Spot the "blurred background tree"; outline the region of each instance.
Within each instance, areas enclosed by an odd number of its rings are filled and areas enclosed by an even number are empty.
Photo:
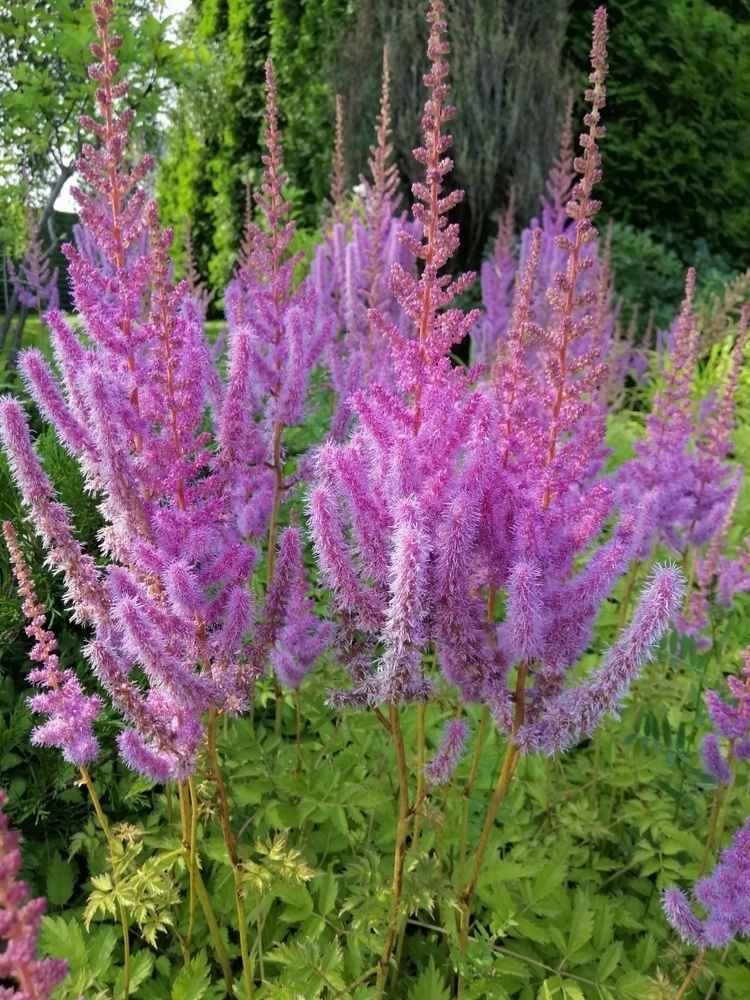
[[[217,288],[227,279],[241,230],[245,181],[259,177],[263,61],[271,54],[277,71],[287,163],[295,206],[304,225],[318,224],[329,186],[335,93],[344,97],[347,173],[351,184],[364,172],[379,99],[383,44],[390,43],[395,155],[406,184],[417,174],[411,151],[418,141],[423,89],[421,78],[426,68],[423,5],[404,0],[193,0],[184,23],[185,43],[192,49],[190,87],[182,94],[161,173],[160,192],[169,221],[181,232],[190,213],[199,266]],[[566,85],[562,59],[568,0],[541,0],[533,5],[521,0],[453,0],[449,5],[453,100],[461,110],[455,126],[456,183],[468,190],[460,215],[466,231],[465,259],[476,262],[494,224],[513,177],[521,212],[532,212],[557,145]]]
[[[33,210],[50,249],[55,250],[60,236],[54,225],[54,206],[74,172],[76,157],[87,134],[79,125],[79,116],[92,105],[94,83],[88,78],[87,67],[92,58],[88,47],[95,37],[87,0],[30,0],[0,6],[0,253],[0,263],[5,277],[5,256],[21,256],[27,235],[28,208]],[[158,151],[158,137],[165,124],[164,115],[169,90],[180,78],[179,50],[168,36],[169,17],[159,16],[162,6],[146,0],[118,0],[116,24],[128,24],[118,56],[130,83],[130,101],[137,110],[137,140],[141,151]],[[19,304],[4,280],[0,286],[2,297],[1,342]]]

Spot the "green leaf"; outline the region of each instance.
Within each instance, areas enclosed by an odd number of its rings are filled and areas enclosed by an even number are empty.
[[[451,994],[442,976],[434,964],[434,960],[430,957],[429,964],[423,970],[416,982],[409,991],[407,1000],[450,1000]]]
[[[154,968],[154,954],[146,950],[142,950],[135,953],[131,958],[130,974],[129,995],[131,995],[137,991],[138,987],[150,977]],[[115,995],[123,993],[123,972],[121,969],[118,973],[115,989]]]
[[[185,966],[179,972],[172,986],[171,995],[171,1000],[203,1000],[210,986],[209,968],[205,952],[201,951]]]
[[[580,986],[576,983],[566,980],[563,984],[563,997],[567,1000],[586,1000],[584,993],[582,991]]]
[[[586,896],[580,890],[576,894],[568,937],[567,954],[572,955],[590,941],[593,933],[593,915]]]
[[[98,927],[95,931],[89,933],[87,944],[87,958],[88,964],[94,977],[104,979],[110,967],[112,954],[120,939],[120,934],[111,926]]]
[[[318,891],[319,911],[322,915],[326,915],[333,909],[337,897],[338,887],[336,878],[329,869],[320,879]]]
[[[602,954],[597,967],[597,978],[600,980],[606,980],[614,971],[621,960],[623,951],[622,944],[617,940]]]
[[[67,919],[61,916],[45,916],[42,920],[42,926],[40,938],[40,951],[50,957],[67,959],[73,971],[82,967],[86,964],[87,946],[81,926],[73,917]]]
[[[74,871],[71,863],[63,859],[59,853],[55,853],[52,858],[47,868],[46,883],[46,894],[49,902],[55,906],[62,906],[72,897],[74,886]]]

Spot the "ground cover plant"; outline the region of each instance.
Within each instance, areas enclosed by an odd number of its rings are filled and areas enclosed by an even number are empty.
[[[570,107],[539,215],[516,237],[511,206],[481,274],[479,307],[464,308],[475,276],[449,270],[462,236],[450,214],[465,194],[452,185],[449,47],[443,0],[431,0],[417,180],[410,210],[399,203],[392,153],[388,47],[368,177],[350,196],[336,155],[330,202],[317,244],[299,253],[284,161],[274,64],[266,62],[263,178],[247,202],[245,231],[217,330],[206,323],[207,298],[186,243],[187,280],[175,281],[171,238],[148,191],[152,159],[135,154],[112,0],[93,2],[95,114],[84,117],[75,244],[64,247],[76,315],[44,308],[45,339],[19,354],[20,390],[0,398],[3,491],[2,638],[29,662],[4,676],[0,695],[13,714],[0,736],[0,997],[305,998],[743,998],[750,989],[750,880],[747,775],[750,746],[750,628],[743,613],[750,587],[750,529],[743,485],[750,386],[744,366],[750,308],[734,293],[699,309],[691,267],[678,314],[649,347],[619,321],[609,237],[596,228],[607,90],[607,10],[594,12],[585,118],[576,142]],[[29,832],[43,819],[47,832],[21,845],[14,824]],[[471,365],[455,356],[469,338]]]

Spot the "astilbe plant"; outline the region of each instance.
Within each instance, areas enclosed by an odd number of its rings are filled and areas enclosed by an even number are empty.
[[[710,604],[714,587],[722,604],[730,605],[734,595],[745,588],[742,554],[732,557],[723,552],[742,483],[742,468],[732,460],[736,389],[746,347],[749,308],[742,309],[726,376],[715,397],[707,399],[697,411],[694,396],[697,362],[698,330],[693,303],[696,277],[693,269],[688,270],[683,306],[670,332],[662,359],[663,379],[646,422],[646,437],[636,442],[636,457],[624,463],[617,472],[618,497],[624,508],[631,509],[647,491],[653,497],[652,520],[640,553],[644,559],[656,541],[682,556],[685,565],[690,565],[690,586],[684,610],[677,620],[679,631],[694,637],[699,645],[707,648]]]
[[[405,828],[411,813],[398,705],[428,699],[436,681],[424,671],[425,653],[434,647],[438,669],[464,702],[484,702],[510,738],[471,872],[461,890],[462,938],[465,944],[470,908],[495,815],[524,751],[562,751],[590,733],[606,713],[614,710],[678,608],[684,587],[678,570],[658,568],[631,623],[592,676],[571,689],[565,679],[588,646],[599,607],[637,552],[650,520],[649,497],[638,510],[622,514],[606,540],[590,551],[613,510],[614,489],[600,478],[604,455],[605,412],[598,389],[604,376],[594,290],[586,287],[596,233],[590,220],[598,208],[591,191],[600,174],[599,140],[606,65],[606,18],[602,8],[595,17],[589,114],[575,166],[580,175],[566,207],[574,225],[557,236],[564,262],[548,287],[549,323],[544,327],[531,321],[531,310],[541,249],[541,232],[534,234],[508,331],[489,382],[475,385],[476,372],[452,366],[447,352],[469,332],[479,316],[448,306],[473,278],[440,273],[458,246],[458,228],[446,218],[463,193],[444,194],[443,181],[451,166],[443,126],[453,112],[447,102],[443,4],[430,5],[428,97],[422,122],[424,139],[415,155],[425,168],[425,183],[414,184],[414,216],[422,235],[401,237],[422,268],[416,277],[398,264],[390,272],[393,290],[413,328],[410,337],[374,309],[370,320],[390,343],[397,382],[395,391],[374,385],[352,397],[355,425],[346,444],[327,443],[318,453],[316,481],[310,495],[310,517],[318,560],[339,612],[339,646],[353,677],[353,688],[333,695],[335,705],[389,705],[388,725],[395,744],[401,789],[393,887],[394,910],[381,961],[381,979],[391,955],[402,883]],[[453,727],[431,768],[431,781],[457,762],[465,735]],[[506,593],[506,621],[495,622],[496,596],[501,589]],[[417,805],[425,794],[418,774]]]
[[[11,829],[5,812],[6,796],[0,789],[0,981],[0,1000],[49,1000],[56,987],[67,975],[68,965],[64,960],[36,957],[41,919],[47,907],[43,898],[30,899],[29,886],[18,878],[21,867],[20,835]]]
[[[327,346],[326,360],[337,402],[331,429],[331,437],[338,440],[345,436],[352,417],[351,396],[372,382],[392,389],[394,376],[391,360],[369,316],[369,310],[374,309],[405,328],[406,321],[389,285],[390,270],[395,263],[408,268],[412,260],[400,237],[401,232],[415,232],[415,225],[408,221],[405,213],[398,213],[398,173],[392,160],[388,50],[386,46],[383,55],[383,76],[380,109],[376,129],[376,140],[370,151],[369,165],[370,177],[362,182],[350,218],[346,219],[340,206],[334,214],[330,228],[314,256],[308,281],[332,318],[335,334]]]
[[[575,179],[572,106],[571,99],[567,102],[559,154],[549,173],[546,192],[542,199],[540,216],[533,219],[520,235],[517,255],[514,245],[513,224],[514,202],[512,190],[506,210],[501,218],[493,251],[481,267],[482,316],[471,335],[472,360],[491,368],[503,340],[508,336],[516,299],[521,293],[521,286],[534,243],[539,240],[529,301],[530,318],[542,328],[553,323],[554,304],[547,293],[556,275],[565,269],[567,258],[565,238],[574,231],[575,224],[567,209]],[[583,299],[574,318],[584,320],[587,329],[576,345],[574,351],[597,342],[600,354],[609,354],[614,336],[616,313],[612,300],[611,275],[605,248],[595,233],[582,250],[582,259],[585,263],[578,276],[578,291]]]
[[[734,783],[737,763],[750,760],[750,649],[742,653],[743,667],[740,676],[731,675],[726,679],[732,701],[727,701],[715,690],[707,691],[704,699],[714,728],[703,738],[702,752],[704,767],[718,784],[713,804],[706,852],[713,851],[721,829],[721,812],[727,789]]]
[[[28,680],[42,691],[30,699],[30,706],[34,712],[46,714],[48,721],[32,730],[31,743],[36,744],[59,748],[66,760],[77,766],[86,765],[97,757],[100,748],[92,727],[101,709],[101,699],[95,695],[86,695],[74,671],[60,668],[56,637],[46,626],[46,611],[37,599],[32,579],[13,525],[6,521],[2,527],[19,593],[23,599],[22,609],[28,622],[25,632],[35,643],[28,657],[40,665],[28,674]]]
[[[117,79],[119,38],[111,33],[112,1],[93,4],[98,40],[93,46],[98,118],[82,119],[99,143],[85,146],[77,168],[89,187],[75,191],[82,223],[92,234],[97,253],[94,258],[66,245],[73,296],[86,336],[86,344],[58,311],[47,316],[58,374],[37,351],[25,351],[19,365],[30,395],[79,465],[104,519],[96,559],[76,541],[71,519],[35,453],[21,403],[9,396],[0,401],[0,434],[14,477],[52,569],[62,574],[71,617],[92,631],[84,652],[94,675],[125,722],[116,742],[128,766],[159,783],[177,778],[184,799],[208,722],[207,741],[235,883],[243,966],[249,996],[249,955],[239,868],[214,747],[217,713],[234,716],[247,710],[253,687],[283,636],[284,655],[274,657],[295,686],[320,647],[318,622],[306,598],[299,528],[277,531],[282,475],[281,427],[301,420],[305,380],[325,338],[325,324],[316,325],[309,293],[290,299],[291,264],[281,261],[292,230],[282,226],[281,173],[272,76],[269,66],[269,151],[262,203],[270,228],[255,244],[252,328],[239,316],[233,328],[227,384],[220,383],[202,327],[202,317],[186,283],[174,284],[169,254],[172,234],[163,230],[141,183],[152,165],[147,157],[130,167],[126,146],[133,111],[120,107],[128,87]],[[268,579],[264,602],[256,608],[249,584],[258,553],[250,541],[248,483],[254,466],[267,462],[272,440],[272,485],[263,522],[271,521],[267,553]],[[251,419],[259,384],[270,399],[265,415],[272,431]],[[45,711],[75,683],[68,677],[66,686],[45,696]],[[226,954],[217,932],[213,943],[226,970]],[[200,877],[190,851],[191,886]]]
[[[738,937],[750,937],[750,818],[735,834],[730,846],[722,852],[718,863],[710,875],[699,879],[694,889],[694,898],[706,916],[697,916],[688,898],[682,890],[672,886],[664,891],[662,901],[667,919],[685,943],[700,949],[676,995],[683,997],[700,971],[708,949],[724,949]],[[717,782],[711,813],[705,852],[701,872],[705,871],[721,835],[723,807],[727,792],[735,780],[737,763],[750,760],[750,651],[742,653],[743,665],[741,676],[730,675],[727,682],[733,700],[727,701],[716,690],[706,692],[706,703],[714,729],[704,736],[702,754],[705,768]]]
[[[9,278],[20,302],[25,309],[35,311],[41,315],[47,309],[57,309],[59,305],[58,278],[58,269],[52,266],[50,259],[50,251],[44,244],[38,221],[34,219],[33,215],[29,214],[28,221],[28,245],[23,259],[18,268],[8,261]]]
[[[233,414],[233,432],[241,431],[230,446],[235,460],[245,467],[235,486],[233,502],[242,532],[250,537],[268,536],[267,559],[269,585],[272,578],[280,508],[283,498],[299,477],[285,477],[284,429],[303,423],[309,378],[332,333],[332,322],[308,282],[294,288],[294,270],[301,256],[288,252],[296,227],[291,215],[291,204],[283,194],[285,178],[275,79],[270,59],[266,64],[266,96],[264,173],[261,189],[253,196],[262,213],[262,224],[256,224],[248,212],[242,255],[235,274],[226,291],[225,301],[229,332],[228,357],[229,379],[224,406]]]

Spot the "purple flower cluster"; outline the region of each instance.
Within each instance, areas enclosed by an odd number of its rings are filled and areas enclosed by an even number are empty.
[[[333,333],[333,322],[308,282],[294,289],[294,270],[300,258],[288,251],[295,232],[290,202],[284,198],[283,187],[286,182],[278,120],[278,104],[272,63],[266,62],[265,170],[262,187],[254,196],[264,218],[264,226],[256,225],[248,211],[243,252],[236,272],[226,291],[225,304],[229,329],[228,362],[230,376],[222,404],[226,417],[219,433],[229,466],[245,469],[232,483],[232,503],[243,535],[260,538],[275,521],[282,493],[294,484],[284,480],[283,428],[303,422],[308,380]]]
[[[467,723],[460,719],[447,722],[440,746],[425,768],[427,780],[431,786],[446,784],[452,777],[464,753],[469,733]]]
[[[668,921],[685,942],[703,948],[724,948],[736,938],[750,936],[750,818],[736,834],[730,847],[723,851],[719,862],[710,876],[699,881],[695,888],[695,899],[707,915],[702,919],[696,916],[687,896],[680,889],[670,888],[663,893],[663,905]]]
[[[284,632],[283,672],[297,684],[327,635],[312,613],[305,594],[299,528],[270,536],[267,561],[272,567],[277,548],[286,565],[257,607],[248,584],[259,554],[251,541],[281,504],[283,458],[280,435],[266,430],[300,420],[306,377],[325,340],[325,325],[317,323],[308,292],[298,299],[289,294],[292,264],[282,259],[292,233],[281,196],[282,177],[272,73],[269,65],[266,178],[260,200],[270,231],[258,233],[251,264],[254,283],[235,294],[228,380],[220,378],[203,330],[202,313],[187,283],[174,284],[169,256],[171,235],[160,228],[156,208],[140,184],[151,165],[147,158],[129,168],[126,153],[132,110],[120,106],[128,88],[116,80],[121,39],[110,32],[113,0],[104,0],[93,7],[98,37],[89,73],[97,83],[98,119],[82,119],[99,143],[85,146],[78,167],[89,188],[74,192],[90,243],[65,247],[74,298],[87,337],[85,342],[59,312],[47,314],[58,373],[35,351],[24,352],[19,365],[31,396],[79,464],[103,516],[101,563],[80,548],[70,520],[35,452],[21,404],[10,396],[0,400],[0,435],[16,481],[53,569],[61,572],[74,618],[94,631],[85,653],[95,675],[127,723],[118,739],[121,755],[131,767],[159,782],[191,773],[203,733],[202,716],[211,707],[232,714],[245,710],[254,684]],[[78,747],[52,722],[61,718],[63,696],[74,698],[72,677],[62,687],[42,696],[37,706],[52,718],[40,732],[74,759],[94,753],[94,741]],[[268,476],[270,440],[275,446],[270,497],[248,496],[249,485]],[[242,313],[245,292],[253,304],[250,317]],[[265,405],[266,425],[252,418]],[[133,678],[139,667],[146,686]]]
[[[30,310],[34,310],[40,314],[47,309],[57,309],[59,305],[58,280],[58,269],[52,267],[48,250],[44,247],[38,223],[30,218],[28,244],[24,258],[17,269],[8,261],[9,279],[21,304]]]
[[[648,490],[654,494],[653,530],[656,537],[678,553],[690,546],[702,547],[721,533],[738,494],[741,470],[727,460],[732,448],[736,388],[745,349],[750,308],[743,309],[729,371],[719,399],[704,407],[699,417],[695,415],[693,396],[697,356],[697,323],[693,308],[696,272],[690,268],[687,277],[683,306],[668,339],[670,349],[665,353],[662,387],[656,395],[648,418],[645,438],[636,443],[637,457],[620,467],[618,481],[621,503],[628,504]]]
[[[406,219],[405,213],[398,215],[398,173],[392,161],[388,50],[386,46],[383,56],[383,78],[380,109],[376,130],[376,144],[370,149],[370,179],[362,181],[361,212],[355,211],[347,222],[336,212],[329,234],[317,249],[308,279],[318,298],[333,318],[336,334],[328,345],[326,360],[338,401],[330,433],[337,440],[345,436],[352,414],[350,401],[353,394],[373,382],[391,389],[395,383],[391,358],[382,348],[380,338],[370,319],[369,310],[376,309],[405,334],[408,322],[392,293],[387,280],[393,265],[410,268],[412,261],[400,237],[401,233],[416,233],[415,225]]]
[[[490,369],[512,331],[513,318],[523,299],[528,321],[543,329],[554,323],[555,304],[549,293],[556,276],[565,270],[569,252],[566,242],[574,233],[576,223],[567,211],[575,179],[572,119],[572,101],[568,101],[559,155],[550,172],[539,218],[534,218],[521,233],[518,260],[514,252],[513,223],[514,204],[512,195],[501,219],[493,252],[481,267],[481,280],[483,313],[471,336],[472,359]],[[577,338],[573,353],[582,354],[595,349],[599,356],[613,356],[616,311],[612,299],[611,276],[606,249],[595,234],[580,249],[581,264],[576,283],[580,300],[571,317],[586,326],[586,332]],[[532,340],[526,348],[533,356],[541,350]],[[621,380],[630,366],[622,367],[618,358],[617,374]]]
[[[23,599],[23,610],[29,623],[25,633],[36,642],[29,655],[41,665],[29,673],[29,681],[44,690],[29,700],[33,711],[48,715],[48,722],[33,729],[31,740],[33,744],[57,747],[61,750],[65,759],[78,766],[83,766],[96,757],[100,748],[92,729],[101,707],[101,700],[96,696],[86,696],[76,675],[71,669],[60,670],[56,636],[46,628],[46,617],[44,608],[37,599],[32,578],[13,525],[6,521],[2,526],[19,592]]]
[[[731,675],[727,678],[727,684],[734,703],[729,702],[713,690],[706,691],[705,700],[715,731],[707,734],[703,744],[703,758],[707,771],[721,784],[728,785],[732,782],[734,760],[750,761],[750,651],[746,650],[742,655],[743,665],[741,676]],[[720,739],[727,741],[728,747],[725,755],[722,751]]]
[[[22,863],[19,834],[11,830],[4,809],[6,801],[5,793],[0,789],[0,941],[5,945],[0,952],[0,978],[6,985],[0,985],[0,1000],[49,1000],[55,988],[67,975],[68,963],[58,959],[40,959],[36,957],[41,918],[47,906],[43,898],[29,899],[29,887],[18,878]]]
[[[599,390],[606,373],[597,300],[589,286],[596,235],[591,219],[598,208],[591,192],[600,175],[599,141],[606,69],[606,21],[603,9],[596,12],[587,126],[574,166],[579,176],[565,204],[572,224],[556,235],[559,262],[549,281],[544,325],[532,319],[543,234],[536,228],[491,379],[477,384],[475,371],[453,368],[447,352],[473,328],[479,316],[449,307],[473,276],[451,277],[441,272],[458,245],[458,227],[446,217],[463,192],[443,193],[443,180],[451,167],[444,125],[454,111],[447,104],[443,3],[430,5],[428,96],[422,123],[424,140],[415,155],[425,168],[425,182],[414,184],[414,218],[420,237],[404,232],[402,240],[420,266],[418,276],[397,264],[391,270],[392,291],[412,326],[408,335],[374,308],[369,321],[390,341],[397,384],[391,388],[375,384],[351,397],[355,424],[346,443],[327,443],[317,454],[317,474],[310,497],[310,516],[318,560],[339,614],[339,645],[349,664],[355,687],[334,697],[338,703],[369,704],[429,697],[433,681],[423,673],[423,653],[433,644],[442,675],[466,700],[487,702],[501,725],[511,731],[519,699],[524,705],[516,740],[523,749],[561,750],[590,731],[604,713],[613,710],[679,606],[683,589],[681,575],[671,567],[658,570],[629,629],[607,654],[602,669],[576,689],[566,687],[567,676],[589,644],[600,605],[639,550],[650,527],[652,497],[648,493],[612,522],[615,490],[603,478],[605,414]],[[507,680],[515,666],[531,687],[512,695]],[[505,622],[495,622],[495,596],[505,590]]]

